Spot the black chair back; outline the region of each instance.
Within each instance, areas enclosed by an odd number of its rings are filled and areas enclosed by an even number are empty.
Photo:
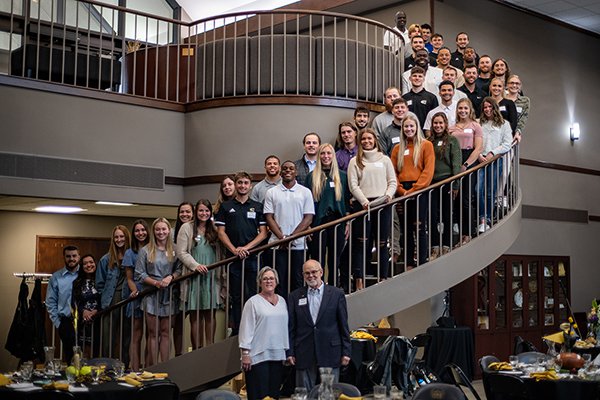
[[[530,342],[523,339],[521,336],[517,335],[514,339],[514,354],[516,355],[527,352],[534,352],[538,351],[536,347]]]
[[[241,400],[241,397],[236,393],[232,391],[221,389],[209,389],[198,394],[195,400]]]
[[[411,400],[430,400],[434,399],[439,400],[467,400],[463,392],[455,386],[451,384],[441,383],[432,383],[423,386],[418,389],[413,396]]]
[[[489,369],[489,365],[493,362],[498,362],[500,361],[497,357],[490,355],[482,357],[479,361],[479,363],[482,373],[482,379],[485,393],[487,398],[491,400],[491,394],[489,386],[488,377],[489,373],[493,373],[495,372]]]
[[[511,375],[499,373],[491,373],[488,377],[488,382],[490,386],[490,396],[486,395],[488,400],[529,400],[534,398],[529,394],[528,389],[525,383],[521,378]]]
[[[170,382],[156,382],[154,383],[150,383],[143,386],[138,389],[135,396],[135,400],[154,400],[158,399],[163,400],[178,400],[179,396],[179,390],[178,386],[174,383]]]
[[[417,335],[410,341],[413,346],[416,347],[420,347],[424,348],[428,346],[430,344],[431,340],[431,335],[427,333],[422,333]]]
[[[24,398],[35,400],[75,400],[75,396],[71,393],[67,391],[59,390],[42,390],[38,391],[33,391],[28,393]]]
[[[338,382],[340,383],[333,383],[332,388],[335,391],[339,391],[343,394],[349,397],[361,397],[362,395],[359,389],[355,386],[351,384]],[[317,399],[319,390],[320,384],[314,386],[311,390],[308,396],[309,399]]]
[[[482,400],[478,393],[473,386],[470,380],[464,373],[460,367],[456,364],[450,363],[444,367],[452,379],[455,385],[464,393],[461,386],[468,388],[471,393],[476,400]]]

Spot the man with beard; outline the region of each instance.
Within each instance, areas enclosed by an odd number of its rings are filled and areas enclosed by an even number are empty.
[[[435,67],[430,67],[429,62],[429,56],[427,50],[423,49],[416,53],[415,61],[417,66],[421,67],[425,71],[424,89],[432,93],[437,93],[439,84],[442,80],[442,70]],[[411,90],[412,86],[410,79],[411,70],[403,72],[402,79],[402,94],[406,94]]]
[[[263,204],[266,193],[269,189],[276,186],[281,182],[280,173],[280,160],[277,156],[273,155],[269,155],[265,160],[264,164],[265,170],[266,175],[264,179],[257,183],[253,188],[250,197],[253,200],[259,203]]]
[[[53,326],[58,329],[58,333],[62,344],[65,359],[70,361],[73,356],[73,347],[76,343],[74,323],[73,316],[71,312],[71,299],[73,282],[78,276],[80,256],[78,247],[71,245],[63,247],[64,267],[53,273],[48,283],[46,298],[46,308]]]
[[[433,116],[439,112],[443,112],[447,117],[449,127],[455,125],[456,117],[456,110],[457,102],[453,100],[455,88],[453,83],[449,81],[443,81],[439,86],[439,96],[441,99],[441,104],[437,107],[428,113],[423,129],[426,133],[426,136],[429,137],[429,133]]]
[[[358,130],[358,131],[362,131],[364,129],[368,127],[370,120],[370,113],[369,111],[366,107],[360,106],[355,109],[354,114],[354,123]]]
[[[416,35],[411,38],[411,42],[410,42],[412,50],[412,54],[405,58],[404,65],[405,70],[408,70],[415,66],[416,66],[416,52],[424,48],[424,40],[420,35]]]
[[[313,131],[304,136],[302,143],[304,147],[304,155],[299,159],[294,162],[296,169],[297,176],[296,179],[300,185],[304,185],[308,175],[314,168],[316,166],[318,149],[321,144],[321,139],[319,135]]]
[[[456,37],[456,43],[457,47],[456,51],[452,53],[450,64],[456,68],[461,70],[464,66],[464,55],[465,51],[469,44],[469,38],[467,32],[459,32]]]
[[[323,270],[319,262],[315,260],[309,260],[304,263],[302,272],[306,285],[292,292],[289,297],[288,302],[289,349],[287,353],[287,361],[296,367],[296,386],[305,386],[309,392],[317,383],[319,367],[331,367],[335,382],[339,381],[339,370],[350,363],[351,345],[349,333],[346,299],[342,290],[330,285],[325,285],[322,279]]]
[[[375,117],[373,121],[372,126],[378,138],[380,136],[385,128],[390,125],[393,119],[393,116],[391,112],[392,104],[395,99],[400,98],[400,92],[397,87],[392,86],[387,88],[384,93],[384,102],[386,110]]]
[[[288,160],[283,163],[281,170],[281,183],[267,192],[264,205],[264,212],[266,220],[271,232],[270,243],[303,232],[309,228],[315,213],[313,199],[311,191],[296,181],[296,170],[295,163]],[[292,290],[301,286],[303,282],[302,275],[302,267],[306,246],[306,241],[304,237],[284,243],[274,250],[274,260],[281,284],[278,288],[278,293],[285,299],[289,293],[288,280],[289,275]]]
[[[465,66],[464,76],[465,84],[458,88],[458,90],[466,94],[472,104],[477,118],[481,117],[480,116],[481,110],[481,105],[486,95],[481,89],[477,87],[476,82],[478,77],[477,66],[473,64]]]
[[[479,89],[487,95],[489,94],[489,86],[491,79],[492,65],[492,61],[491,57],[487,55],[484,55],[480,57],[478,65],[479,69],[478,77],[475,83],[478,89]]]
[[[463,84],[463,79],[461,71],[460,83],[457,77],[457,72],[459,72],[457,69],[451,66],[447,66],[443,72],[443,81],[449,81],[453,83],[456,89],[458,86]],[[467,97],[465,93],[455,90],[454,93],[453,100],[457,102],[461,99]],[[442,102],[441,101],[438,94],[438,102]]]

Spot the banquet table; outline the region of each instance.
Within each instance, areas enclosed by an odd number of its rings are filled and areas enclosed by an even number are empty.
[[[530,394],[534,394],[536,399],[553,400],[600,400],[600,381],[587,380],[578,378],[577,376],[570,375],[557,380],[542,380],[536,381],[536,379],[530,378],[525,374],[519,375],[512,372],[505,372],[508,374],[518,376],[524,381]],[[501,371],[499,372],[491,372],[495,374],[505,374]]]
[[[101,383],[97,385],[85,385],[70,392],[74,395],[77,400],[131,400],[137,391],[137,387],[114,381],[110,381]],[[12,389],[8,387],[0,387],[0,399],[5,400],[26,400],[31,391],[25,391]],[[143,385],[151,385],[157,382],[164,382],[165,380],[159,381],[149,381]],[[40,385],[36,390],[40,391],[44,390]]]

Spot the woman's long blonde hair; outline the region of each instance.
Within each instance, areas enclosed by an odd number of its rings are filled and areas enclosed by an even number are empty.
[[[123,225],[118,225],[113,228],[111,236],[111,240],[109,248],[109,260],[108,267],[111,268],[118,267],[123,258],[125,251],[130,248],[131,242],[131,235],[127,227]],[[125,243],[123,247],[119,248],[115,245],[114,236],[116,230],[121,230],[125,237]]]
[[[421,129],[420,124],[417,118],[409,114],[402,119],[401,124],[401,135],[400,140],[398,144],[399,148],[397,166],[398,171],[401,171],[403,167],[404,155],[405,150],[407,147],[407,140],[404,134],[404,125],[405,121],[410,120],[414,121],[416,125],[417,131],[415,136],[413,139],[414,152],[413,153],[413,162],[415,167],[418,166],[421,149],[421,145],[424,140],[426,140]]]
[[[159,223],[166,223],[169,229],[169,233],[167,236],[165,248],[167,259],[169,262],[173,262],[175,258],[174,254],[174,250],[173,241],[171,237],[170,232],[172,228],[170,222],[165,218],[161,217],[154,220],[151,227],[150,237],[150,241],[148,245],[148,262],[154,263],[156,258],[156,254],[158,247],[156,240],[155,233],[155,226]]]
[[[335,155],[335,151],[332,145],[327,142],[319,147],[316,166],[312,172],[312,193],[315,200],[319,202],[327,181],[327,176],[324,171],[321,160],[321,153],[327,148],[329,148],[333,154],[330,172],[329,175],[334,183],[335,197],[336,201],[340,201],[342,198],[342,190],[338,164]]]
[[[361,141],[364,134],[368,134],[372,135],[374,139],[374,148],[377,152],[381,152],[381,150],[377,136],[376,132],[371,128],[366,128],[360,132],[358,136],[358,144],[357,142],[358,148],[356,158],[356,164],[360,170],[364,169],[364,164],[363,160],[364,156],[364,152]]]

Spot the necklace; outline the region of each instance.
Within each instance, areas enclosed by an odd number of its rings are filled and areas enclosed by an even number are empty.
[[[272,305],[274,306],[277,305],[278,299],[276,294],[270,295],[269,297],[261,292],[260,295]]]

